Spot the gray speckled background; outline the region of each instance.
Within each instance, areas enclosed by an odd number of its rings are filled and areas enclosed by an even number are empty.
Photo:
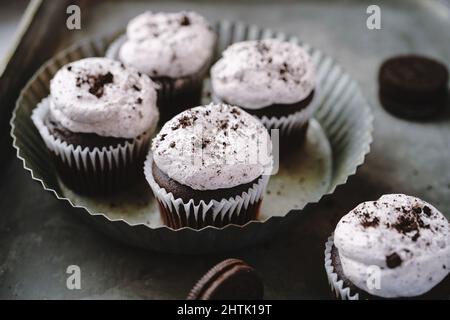
[[[43,190],[21,167],[21,163],[15,159],[3,169],[0,193],[0,298],[66,299],[75,298],[184,298],[196,279],[218,260],[228,257],[241,257],[256,267],[265,280],[266,297],[275,299],[328,298],[329,293],[323,268],[323,248],[325,240],[340,217],[359,202],[375,198],[384,193],[401,192],[418,196],[430,202],[450,216],[450,110],[437,120],[424,123],[410,122],[391,117],[378,104],[376,78],[378,67],[383,59],[396,53],[415,52],[428,54],[444,61],[450,68],[450,11],[438,1],[309,1],[305,2],[256,0],[243,3],[236,1],[177,1],[131,2],[105,1],[82,13],[83,30],[73,32],[73,39],[67,39],[61,47],[83,37],[119,28],[130,18],[145,9],[160,10],[192,9],[206,15],[210,20],[223,19],[239,20],[296,34],[307,42],[333,56],[361,83],[364,91],[372,105],[375,118],[374,141],[371,154],[355,176],[329,199],[305,213],[290,231],[273,239],[267,244],[235,252],[203,256],[182,256],[149,252],[125,246],[102,235],[79,219],[78,213]],[[379,3],[382,11],[382,30],[370,31],[365,26],[367,4]],[[66,267],[71,264],[80,265],[82,274],[82,290],[66,290]]]

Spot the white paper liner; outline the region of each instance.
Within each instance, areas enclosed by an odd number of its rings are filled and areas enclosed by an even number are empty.
[[[155,196],[164,206],[168,210],[173,214],[175,213],[181,220],[180,212],[180,208],[183,207],[188,216],[187,218],[194,216],[196,222],[206,220],[205,214],[212,214],[214,222],[219,215],[219,222],[223,222],[226,216],[230,218],[233,215],[240,215],[251,205],[261,200],[265,192],[270,176],[264,175],[247,191],[240,195],[219,201],[213,199],[207,203],[202,200],[195,206],[193,198],[186,203],[180,198],[175,199],[172,193],[168,193],[165,189],[159,186],[154,179],[152,172],[153,157],[150,151],[144,164],[144,174]],[[212,213],[207,212],[210,209],[212,209]],[[201,218],[198,214],[202,214]]]
[[[334,238],[332,234],[328,239],[325,245],[325,268],[327,275],[329,284],[333,293],[334,293],[337,299],[342,300],[359,300],[359,293],[352,295],[349,287],[345,287],[344,281],[338,277],[338,274],[334,270],[332,263],[331,253],[334,242]]]
[[[37,128],[47,147],[51,151],[66,164],[75,170],[82,171],[87,171],[92,169],[97,172],[112,170],[123,167],[132,162],[140,153],[145,152],[149,145],[151,134],[154,129],[150,128],[146,133],[135,138],[130,142],[128,141],[121,145],[98,148],[99,147],[92,148],[77,146],[73,145],[54,137],[50,132],[44,122],[45,118],[49,111],[50,96],[42,100],[33,111],[31,117],[33,122]],[[98,168],[98,162],[95,160],[99,160],[100,168]]]
[[[294,113],[280,117],[274,117],[261,116],[263,117],[256,116],[270,132],[271,129],[278,129],[281,136],[286,136],[290,135],[292,131],[298,130],[302,128],[311,119],[315,112],[319,104],[319,90],[316,85],[313,98],[308,106]],[[224,102],[218,97],[213,92],[212,96],[213,102]]]

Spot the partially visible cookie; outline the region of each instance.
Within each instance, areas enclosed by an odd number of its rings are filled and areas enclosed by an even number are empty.
[[[187,298],[189,300],[258,300],[263,299],[264,289],[262,281],[253,268],[243,261],[238,259],[227,259],[216,265],[205,274],[196,284],[190,292]]]
[[[448,90],[448,71],[445,65],[433,59],[416,55],[403,55],[390,58],[381,65],[379,73],[379,91],[380,101],[384,108],[391,113],[400,117],[417,119],[430,117],[435,115],[443,109],[447,100]]]

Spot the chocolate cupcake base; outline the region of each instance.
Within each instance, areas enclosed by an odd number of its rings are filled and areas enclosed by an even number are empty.
[[[244,109],[249,113],[257,117],[264,124],[272,135],[272,130],[279,130],[279,150],[281,154],[288,154],[293,150],[292,145],[296,148],[304,143],[309,125],[309,120],[316,108],[317,103],[315,100],[316,92],[312,91],[307,98],[297,103],[286,105],[288,104],[276,104],[262,109],[254,110]]]
[[[340,260],[338,250],[334,245],[333,237],[330,236],[325,246],[325,267],[327,274],[329,283],[334,294],[333,298],[340,300],[392,300],[390,299],[373,295],[355,286],[344,274]],[[404,298],[394,298],[397,300],[423,300],[446,299],[450,299],[450,275],[446,275],[448,276],[436,286],[426,293],[420,296]]]
[[[207,74],[202,71],[194,76],[186,77],[175,79],[165,77],[151,78],[158,86],[157,92],[158,94],[157,104],[160,112],[161,123],[165,123],[179,113],[187,109],[200,105],[203,86],[203,77]]]
[[[208,202],[212,200],[221,201],[221,199],[227,199],[243,193],[250,189],[255,184],[257,184],[261,176],[248,183],[225,189],[205,190],[195,190],[188,186],[179,183],[168,176],[163,171],[159,169],[154,160],[152,163],[152,170],[153,178],[160,187],[171,192],[175,198],[181,198],[184,202],[188,202],[192,199],[197,206],[202,200]]]
[[[299,135],[302,136],[306,130],[305,127],[307,127],[309,121],[312,117],[317,108],[318,104],[318,93],[316,89],[311,95],[302,102],[307,101],[309,103],[298,110],[296,110],[292,113],[287,113],[283,115],[279,114],[274,114],[264,115],[258,114],[256,115],[269,131],[278,129],[281,137],[287,138],[292,136],[295,137]],[[298,104],[303,104],[301,102]]]
[[[99,136],[95,139],[83,139],[83,134],[71,134],[49,118],[49,101],[47,97],[37,106],[32,115],[32,119],[48,149],[59,177],[64,184],[78,194],[87,195],[106,195],[122,189],[138,181],[150,141],[150,135],[145,133],[133,139],[104,138]],[[106,145],[112,139],[116,142],[111,145]],[[96,141],[98,145],[93,145]]]
[[[150,152],[144,165],[144,173],[147,180],[159,205],[161,215],[163,220],[166,225],[174,229],[179,229],[185,227],[189,227],[195,229],[201,229],[207,226],[223,227],[230,224],[243,225],[249,221],[257,219],[263,195],[270,176],[262,176],[246,190],[226,198],[194,201],[194,199],[183,199],[179,197],[175,197],[173,193],[169,192],[155,181],[153,170],[153,160]]]
[[[260,118],[264,116],[268,118],[276,117],[279,118],[293,114],[294,114],[308,108],[312,102],[315,95],[314,89],[306,98],[298,102],[290,104],[275,104],[259,109],[243,109],[253,115]]]
[[[132,150],[127,150],[125,158],[120,156],[113,162],[104,167],[102,165],[105,161],[105,156],[102,157],[97,154],[94,158],[87,161],[80,167],[75,169],[59,156],[55,152],[51,152],[51,157],[59,178],[70,189],[81,195],[94,196],[109,195],[124,189],[138,182],[141,178],[142,166],[145,159],[146,151],[146,147],[138,151]],[[74,163],[77,155],[71,154],[71,162]]]
[[[289,154],[294,144],[296,148],[303,143],[306,137],[309,121],[313,116],[319,104],[319,97],[320,91],[316,88],[305,99],[297,103],[286,105],[281,104],[273,105],[257,110],[251,110],[242,108],[247,112],[253,115],[259,119],[267,129],[272,136],[274,132],[271,130],[278,130],[279,142],[279,151],[283,154]],[[213,93],[213,100],[216,102],[221,102],[228,103],[215,95]]]

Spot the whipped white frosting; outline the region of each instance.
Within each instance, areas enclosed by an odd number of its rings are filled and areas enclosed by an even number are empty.
[[[267,40],[238,42],[232,45],[223,52],[222,57],[211,69],[211,77],[214,94],[221,100],[248,109],[258,109],[275,104],[290,104],[299,102],[307,97],[315,87],[315,68],[308,53],[299,45],[274,39]]]
[[[93,133],[102,136],[124,138],[134,138],[146,131],[153,131],[156,127],[159,115],[156,105],[156,91],[150,78],[131,68],[126,68],[119,62],[105,58],[87,58],[67,64],[59,70],[51,81],[50,88],[51,101],[50,106],[51,115],[63,126],[72,132]]]
[[[179,114],[165,124],[159,133],[153,140],[152,145],[153,159],[160,170],[176,181],[197,190],[212,190],[224,188],[229,188],[248,183],[262,175],[270,173],[272,164],[272,146],[269,134],[263,125],[254,117],[239,108],[223,104],[211,104],[193,108]]]
[[[208,22],[201,16],[193,12],[165,13],[159,13],[145,12],[130,21],[127,28],[127,40],[121,47],[119,51],[119,60],[153,77],[164,76],[175,78],[194,74],[208,63],[212,57],[216,39],[216,35]]]
[[[334,243],[338,250],[344,273],[356,286],[374,295],[387,298],[419,296],[427,292],[444,279],[450,271],[450,225],[447,219],[433,206],[417,198],[401,194],[392,194],[383,196],[376,201],[362,203],[341,219],[336,228],[334,235]],[[379,275],[379,289],[374,280]]]

